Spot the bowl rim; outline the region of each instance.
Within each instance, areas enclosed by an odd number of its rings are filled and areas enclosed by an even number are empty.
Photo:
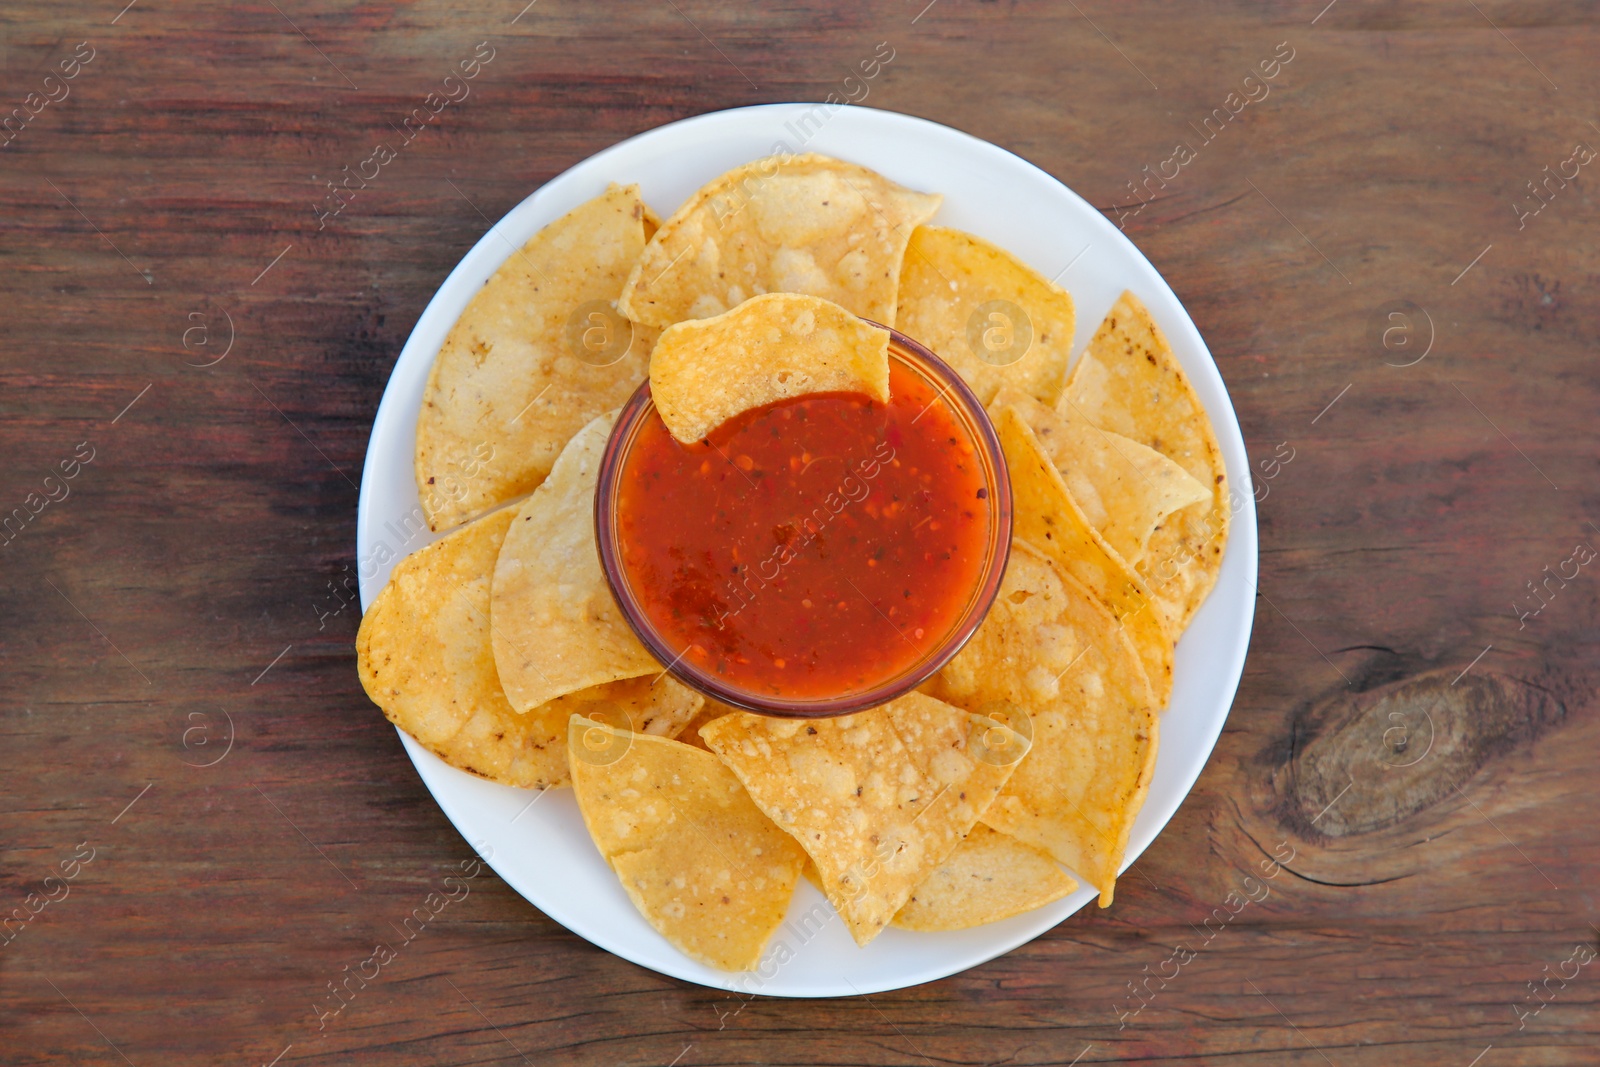
[[[641,423],[655,411],[648,375],[618,412],[598,468],[593,514],[596,544],[608,590],[631,630],[667,673],[695,691],[737,709],[779,718],[816,719],[846,715],[874,708],[904,695],[923,683],[957,655],[980,627],[999,591],[1009,560],[1012,536],[1012,487],[1004,452],[985,407],[958,373],[927,346],[888,326],[863,318],[864,322],[890,333],[889,357],[906,364],[932,382],[966,428],[989,476],[988,511],[990,522],[984,570],[949,633],[904,670],[866,689],[833,697],[788,700],[754,693],[729,685],[695,666],[660,634],[628,584],[620,554],[615,517],[621,472]]]

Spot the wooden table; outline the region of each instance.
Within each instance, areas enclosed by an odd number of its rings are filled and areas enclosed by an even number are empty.
[[[1597,473],[1600,311],[1595,175],[1574,145],[1600,146],[1595,7],[1495,3],[1150,5],[1075,2],[663,3],[179,4],[18,0],[0,14],[7,146],[0,150],[0,291],[3,574],[0,906],[25,908],[0,951],[0,1062],[103,1064],[1048,1064],[1533,1065],[1595,1063],[1600,1038],[1595,777],[1600,659]],[[351,594],[357,485],[371,420],[397,352],[437,284],[494,219],[557,172],[622,138],[700,111],[835,92],[882,41],[894,52],[864,102],[968,129],[1033,160],[1120,221],[1186,303],[1222,367],[1257,467],[1262,577],[1251,653],[1228,727],[1189,800],[1120,886],[1112,911],[1085,910],[1035,942],[972,971],[918,988],[835,1002],[747,1001],[645,972],[570,935],[485,872],[336,1018],[320,1026],[312,1004],[470,855],[357,683]],[[494,54],[472,85],[335,217],[321,217],[329,181],[352,169],[482,41]],[[1132,190],[1182,142],[1195,152],[1174,178]],[[1243,80],[1276,55],[1275,78]],[[1259,865],[1293,855],[1273,880]]]

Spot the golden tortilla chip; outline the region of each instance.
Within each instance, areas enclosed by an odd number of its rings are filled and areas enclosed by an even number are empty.
[[[627,280],[617,307],[633,321],[664,327],[683,320],[716,316],[755,296],[775,291],[822,296],[861,316],[892,327],[902,260],[913,229],[935,213],[943,197],[909,191],[864,167],[813,154],[771,156],[734,169],[702,188],[661,226]]]
[[[1131,827],[1148,791],[1158,742],[1153,698],[1133,644],[1094,595],[1032,546],[1018,541],[1013,550],[1002,587],[987,618],[969,643],[925,688],[939,698],[970,710],[1013,704],[1031,713],[1034,743],[997,800],[983,815],[982,822],[1048,853],[1099,889],[1101,907],[1109,906]]]
[[[971,234],[949,228],[922,226],[914,231],[901,273],[897,328],[934,351],[962,376],[985,406],[1003,386],[1016,389],[1050,405],[1060,396],[1074,341],[1075,315],[1071,296],[1007,252]]]
[[[994,922],[1041,907],[1073,892],[1079,886],[1046,854],[980,823],[927,879],[915,889],[892,923],[897,927],[922,932],[959,930]]]
[[[1071,375],[1056,410],[1067,420],[1078,419],[1130,438],[1169,457],[1209,490],[1208,502],[1192,504],[1174,513],[1155,531],[1137,568],[1171,621],[1174,635],[1181,633],[1210,592],[1220,570],[1232,511],[1225,467],[1212,425],[1167,341],[1141,302],[1126,291],[1104,320]]]
[[[697,442],[734,415],[782,399],[819,392],[860,392],[886,403],[889,398],[888,331],[870,325],[838,305],[819,298],[785,293],[774,293],[753,298],[717,317],[678,323],[664,331],[651,357],[649,372],[652,396],[659,415],[678,441]]]
[[[615,186],[547,226],[509,257],[478,292],[452,328],[433,363],[417,424],[415,467],[421,505],[432,529],[440,531],[531,491],[545,479],[563,445],[585,422],[625,401],[643,377],[656,330],[630,324],[612,306],[645,247],[647,210],[636,186]]]
[[[749,970],[757,965],[767,940],[784,918],[804,855],[800,848],[753,804],[736,777],[711,754],[671,740],[621,730],[574,715],[569,731],[575,793],[590,834],[644,918],[678,949],[699,962],[725,970]],[[602,762],[586,758],[587,751],[624,749],[619,757]]]
[[[397,562],[387,582],[363,616],[357,638],[358,672],[368,695],[394,723],[452,765],[511,784],[539,787],[550,783],[538,738],[529,736],[502,692],[489,643],[489,584],[499,547],[516,512],[508,508],[482,518]],[[509,736],[503,747],[486,746],[484,734],[504,728]]]
[[[363,618],[357,640],[358,670],[368,694],[394,723],[452,766],[507,785],[539,789],[567,784],[566,723],[574,711],[604,711],[640,731],[672,736],[700,709],[704,698],[669,678],[640,677],[587,688],[518,714],[506,699],[495,667],[490,638],[490,587],[496,559],[516,510],[507,508],[479,519],[401,561]]]
[[[1032,430],[1015,407],[1002,408],[994,420],[1007,461],[1013,489],[1013,534],[1061,564],[1063,570],[1085,584],[1128,632],[1156,696],[1157,707],[1165,707],[1171,693],[1173,646],[1160,611],[1142,580],[1090,524]]]
[[[1113,432],[1096,427],[1081,419],[1066,420],[1032,397],[1008,387],[996,395],[990,410],[1012,405],[1032,429],[1090,523],[1125,561],[1136,566],[1145,555],[1147,542],[1164,517],[1179,509],[1211,499],[1209,490],[1163,454]]]
[[[522,504],[505,538],[494,571],[492,606],[494,656],[507,699],[518,711],[529,711],[555,698],[580,689],[663,670],[623,619],[603,574],[595,541],[593,507],[598,467],[616,412],[609,412],[591,421],[568,443],[546,481]]]
[[[830,720],[782,720],[744,713],[723,717],[701,729],[710,749],[734,770],[757,805],[780,827],[793,835],[815,863],[828,898],[845,921],[858,944],[866,945],[885,927],[913,891],[953,851],[1017,766],[978,761],[969,752],[976,717],[914,692],[878,708]]]

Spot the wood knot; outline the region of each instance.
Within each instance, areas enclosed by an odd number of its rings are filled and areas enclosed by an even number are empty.
[[[1307,837],[1340,838],[1386,829],[1454,795],[1485,763],[1530,740],[1566,715],[1566,705],[1548,690],[1523,681],[1487,672],[1464,675],[1456,668],[1413,675],[1353,695],[1343,688],[1311,702],[1291,718],[1288,737],[1263,756],[1273,768],[1271,805],[1281,824]]]

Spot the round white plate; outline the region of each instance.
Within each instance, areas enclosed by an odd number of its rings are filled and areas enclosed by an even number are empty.
[[[429,369],[448,331],[482,283],[539,229],[614,183],[638,182],[648,203],[665,218],[700,186],[732,167],[782,150],[818,152],[867,166],[910,188],[945,194],[934,223],[974,232],[1011,252],[1072,292],[1077,312],[1076,354],[1125,288],[1142,299],[1166,334],[1214,424],[1238,505],[1218,583],[1177,648],[1173,698],[1162,720],[1158,759],[1149,795],[1133,829],[1124,866],[1131,865],[1172,817],[1200,772],[1224,723],[1242,671],[1253,618],[1258,543],[1248,458],[1226,389],[1203,340],[1173,292],[1139,251],[1091,205],[1036,166],[987,142],[928,121],[874,109],[785,103],[712,113],[658,128],[606,149],[555,178],[521,202],[481,239],[450,274],[423,313],[398,359],[375,419],[360,488],[357,539],[361,599],[365,608],[385,583],[393,562],[435,539],[423,523],[413,473],[414,430]],[[638,914],[585,830],[570,788],[536,793],[490,783],[444,764],[402,732],[401,740],[446,815],[506,882],[540,910],[595,945],[647,968],[706,986],[777,996],[848,996],[912,986],[971,968],[1028,941],[1088,904],[1096,894],[1086,887],[1053,905],[961,933],[916,933],[890,928],[862,950],[822,896],[802,878],[789,912],[756,972],[732,974],[702,966],[679,953]]]

